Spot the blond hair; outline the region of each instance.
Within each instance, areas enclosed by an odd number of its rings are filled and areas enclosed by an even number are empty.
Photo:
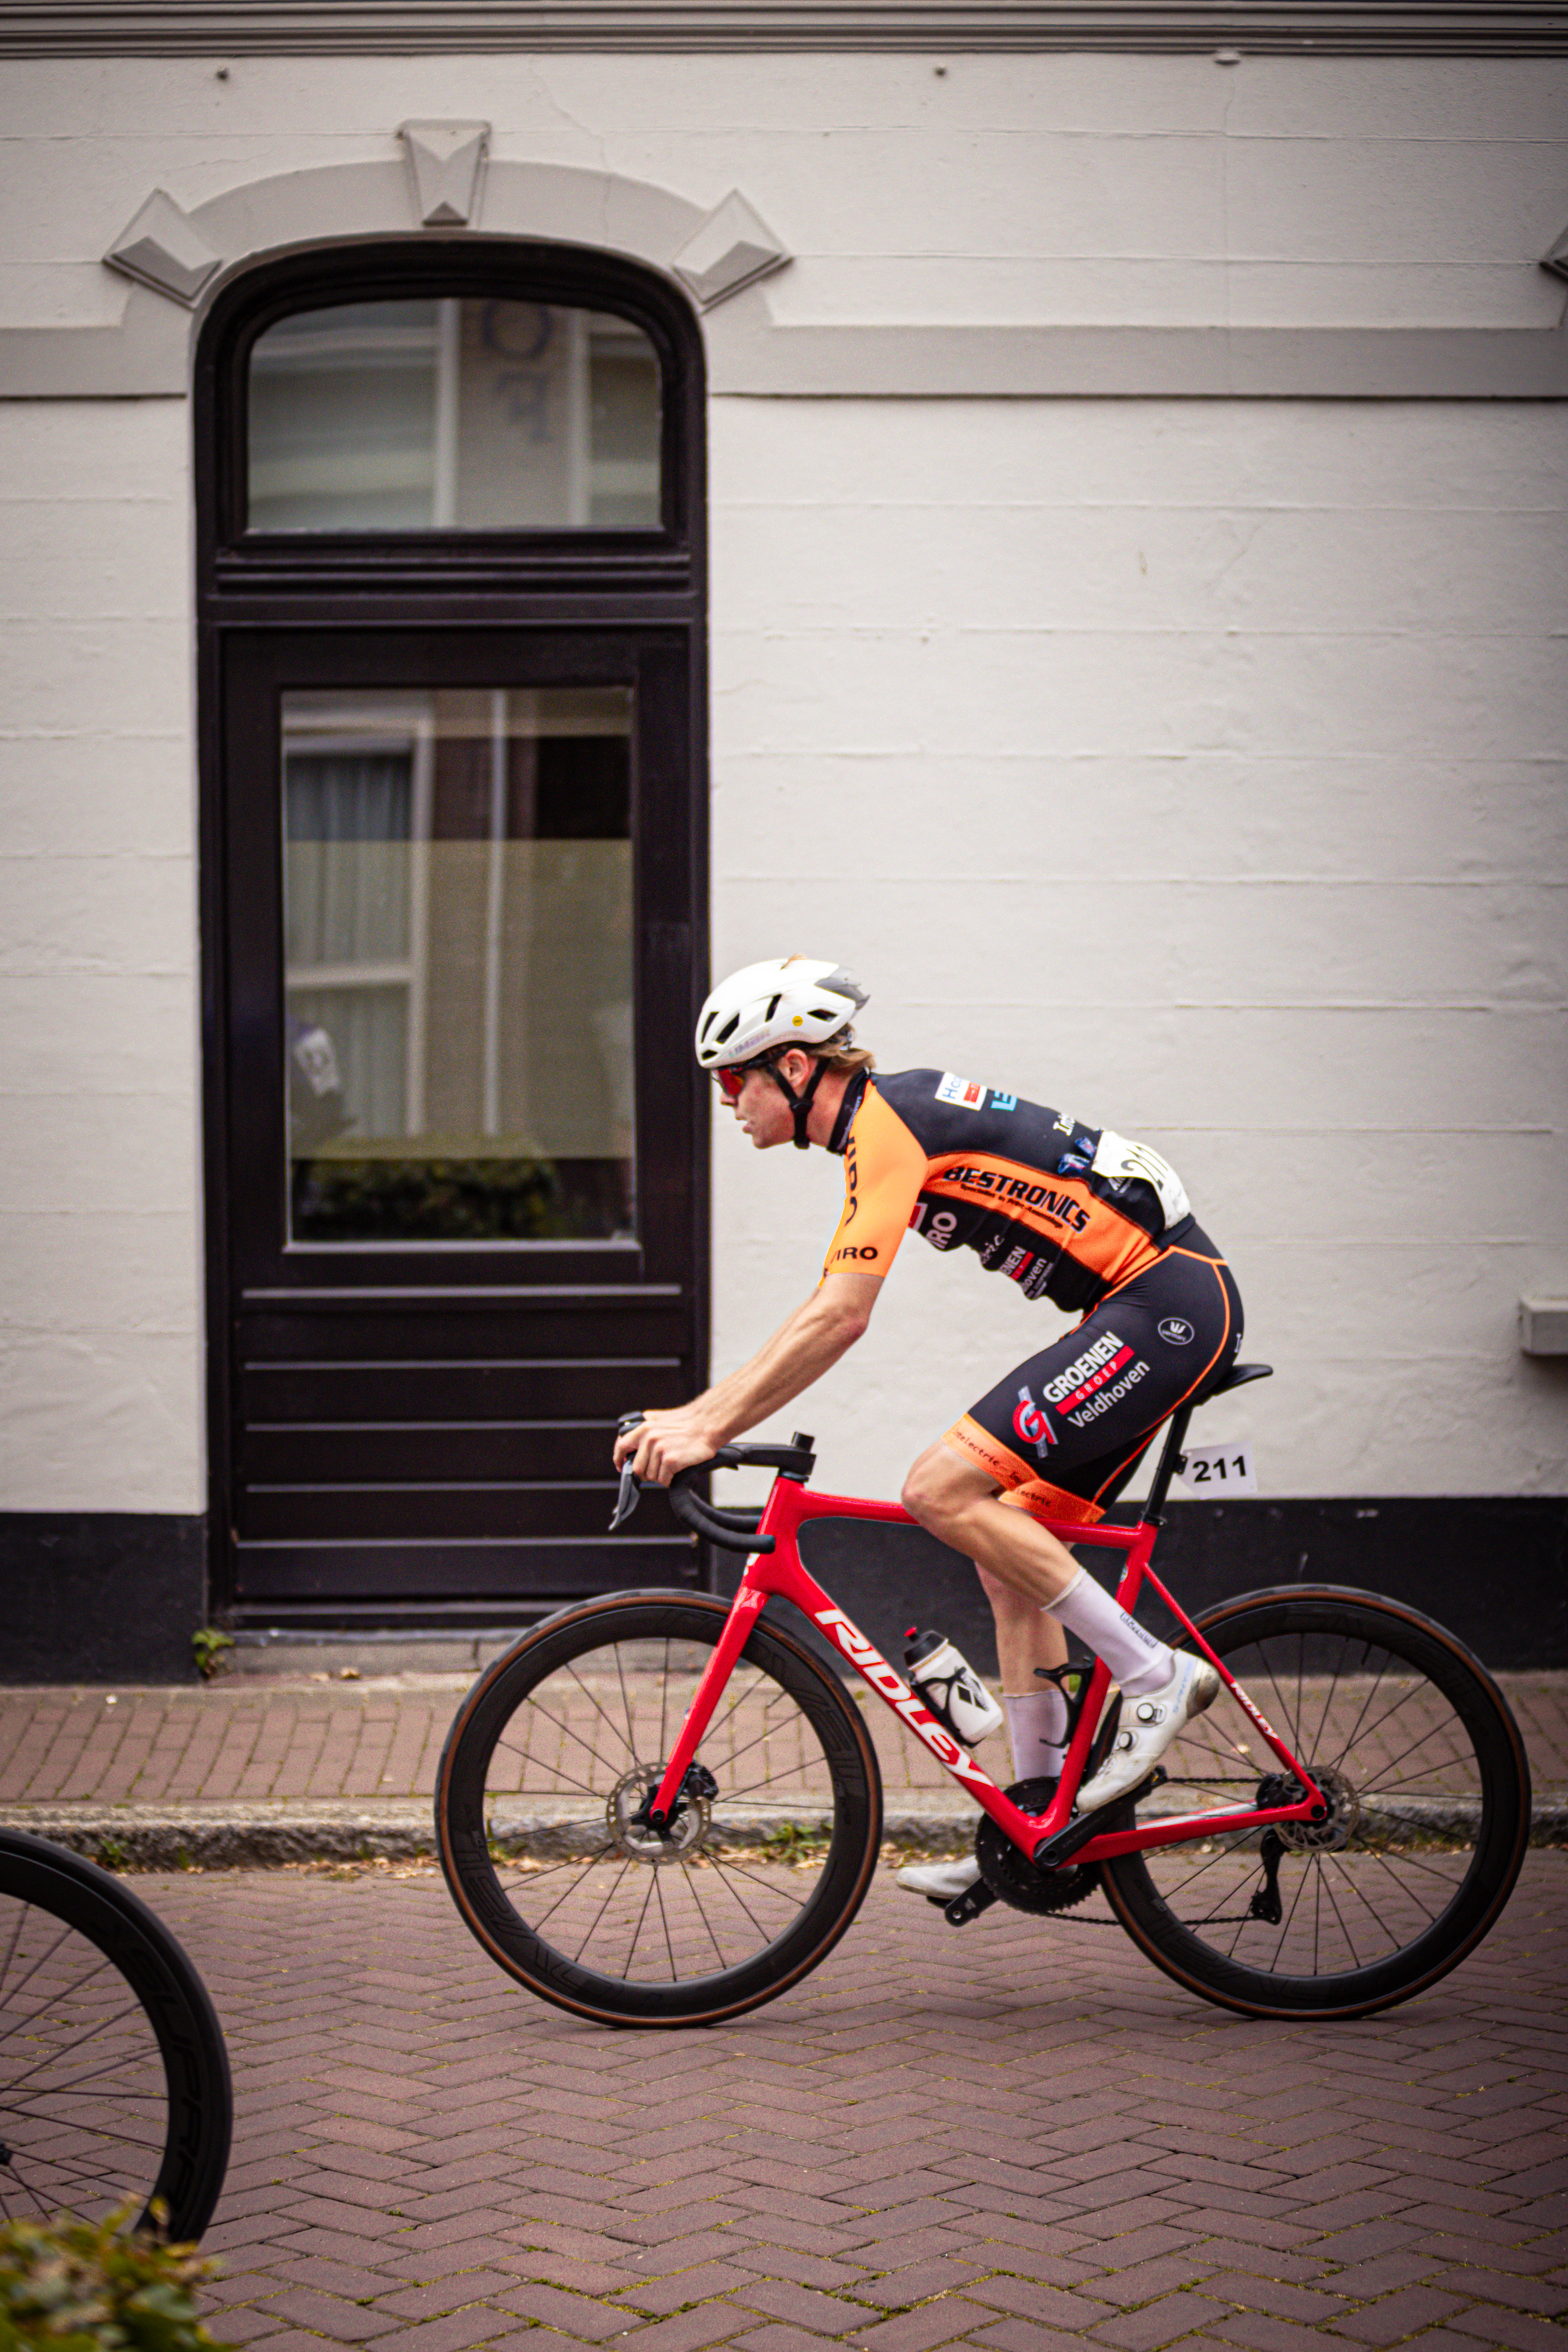
[[[815,1057],[830,1075],[852,1075],[858,1072],[872,1070],[876,1066],[876,1055],[872,1050],[851,1043],[837,1045],[830,1040],[826,1045],[812,1050]]]

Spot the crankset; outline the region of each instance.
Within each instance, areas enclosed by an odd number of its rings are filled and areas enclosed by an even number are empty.
[[[1100,1883],[1099,1864],[1041,1872],[987,1815],[982,1819],[976,1836],[975,1853],[984,1884],[995,1897],[1026,1913],[1046,1916],[1070,1910],[1089,1899]],[[1025,1812],[1037,1815],[1045,1813],[1058,1784],[1054,1777],[1030,1779],[1007,1788],[1004,1793]]]

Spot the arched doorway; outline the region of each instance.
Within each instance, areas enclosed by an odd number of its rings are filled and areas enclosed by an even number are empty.
[[[249,273],[218,299],[201,341],[197,394],[214,1603],[243,1625],[500,1626],[606,1585],[691,1581],[696,1559],[670,1518],[609,1549],[609,1438],[619,1410],[686,1395],[704,1379],[708,1198],[689,1034],[701,989],[706,830],[701,348],[679,296],[637,266],[579,250],[477,238],[321,251]]]

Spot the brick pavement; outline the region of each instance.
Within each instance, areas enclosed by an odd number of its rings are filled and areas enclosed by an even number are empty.
[[[437,1674],[374,1677],[367,1673],[348,1683],[326,1677],[249,1676],[179,1688],[0,1688],[0,1808],[61,1802],[123,1803],[409,1800],[429,1796],[446,1730],[472,1676]],[[1537,1790],[1568,1795],[1568,1674],[1499,1675],[1525,1738]],[[874,1701],[867,1708],[889,1797],[952,1786],[934,1759]]]
[[[1115,1927],[1037,1922],[998,1910],[960,1935],[881,1878],[855,1927],[820,1971],[775,2004],[731,2026],[645,2035],[587,2027],[522,1994],[468,1939],[433,1872],[245,1873],[138,1878],[207,1974],[229,2032],[239,2101],[234,2166],[209,2244],[226,2263],[211,2324],[221,2341],[281,2352],[379,2344],[400,2352],[553,2352],[624,2342],[642,2352],[806,2352],[814,2345],[923,2352],[952,2345],[1018,2352],[1079,2346],[1149,2352],[1174,2344],[1285,2352],[1311,2345],[1563,2347],[1568,2305],[1568,1854],[1537,1852],[1491,1938],[1440,1987],[1384,2017],[1327,2027],[1251,2024],[1188,1998],[1150,1969]]]

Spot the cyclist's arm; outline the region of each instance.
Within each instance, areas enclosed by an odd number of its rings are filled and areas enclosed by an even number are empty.
[[[783,1408],[835,1365],[866,1329],[880,1286],[880,1277],[847,1271],[829,1274],[747,1364],[681,1408],[649,1413],[643,1423],[616,1443],[616,1465],[634,1455],[637,1475],[666,1485],[679,1470],[709,1460],[721,1445]]]

